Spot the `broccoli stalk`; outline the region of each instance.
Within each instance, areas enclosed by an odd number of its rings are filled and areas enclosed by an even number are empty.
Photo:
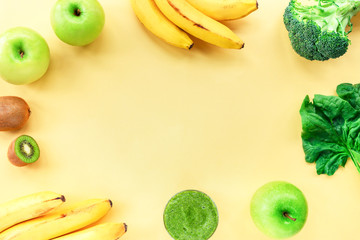
[[[360,0],[290,0],[289,4],[286,9],[283,18],[285,26],[289,34],[289,38],[293,48],[298,54],[306,59],[323,61],[332,58],[337,58],[345,54],[350,43],[348,36],[352,29],[351,18],[360,11]]]

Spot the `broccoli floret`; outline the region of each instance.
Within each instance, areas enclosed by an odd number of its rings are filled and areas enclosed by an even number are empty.
[[[289,39],[294,50],[301,56],[307,59],[323,61],[332,58],[337,58],[345,54],[350,43],[348,36],[352,29],[351,18],[360,11],[360,0],[290,0],[289,4],[285,10],[283,17],[284,24],[289,34]]]

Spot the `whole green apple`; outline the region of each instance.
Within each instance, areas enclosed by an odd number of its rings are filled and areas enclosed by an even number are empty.
[[[15,27],[6,31],[0,35],[0,76],[7,82],[18,85],[27,84],[35,81],[41,78],[46,72],[48,68],[50,60],[50,53],[48,45],[42,36],[33,30],[25,27]]]
[[[282,181],[276,181],[265,184],[256,191],[251,200],[250,210],[251,216],[257,228],[270,237],[275,238],[287,238],[293,236],[301,230],[306,222],[308,210],[307,202],[304,195],[297,187],[290,183]]]
[[[91,43],[99,36],[103,28],[105,21],[105,16],[103,8],[97,0],[58,0],[53,7],[51,11],[51,24],[55,33],[59,38],[59,39],[68,44],[76,46],[83,46]]]

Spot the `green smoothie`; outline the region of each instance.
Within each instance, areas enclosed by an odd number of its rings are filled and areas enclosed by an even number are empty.
[[[202,192],[194,190],[187,190],[179,193],[172,197],[167,204],[164,213],[164,224],[169,234],[176,240],[206,240],[210,238],[217,228],[218,222],[218,213],[217,208],[213,201],[208,196]]]

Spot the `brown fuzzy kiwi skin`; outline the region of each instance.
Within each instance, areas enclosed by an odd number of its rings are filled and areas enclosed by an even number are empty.
[[[18,167],[22,167],[27,165],[29,164],[24,162],[16,155],[15,150],[15,143],[17,139],[16,137],[16,139],[12,141],[8,149],[8,151],[7,155],[9,162]]]
[[[0,131],[4,131],[17,130],[23,127],[29,118],[31,112],[29,106],[24,99],[14,96],[3,96],[1,97],[0,98]]]

